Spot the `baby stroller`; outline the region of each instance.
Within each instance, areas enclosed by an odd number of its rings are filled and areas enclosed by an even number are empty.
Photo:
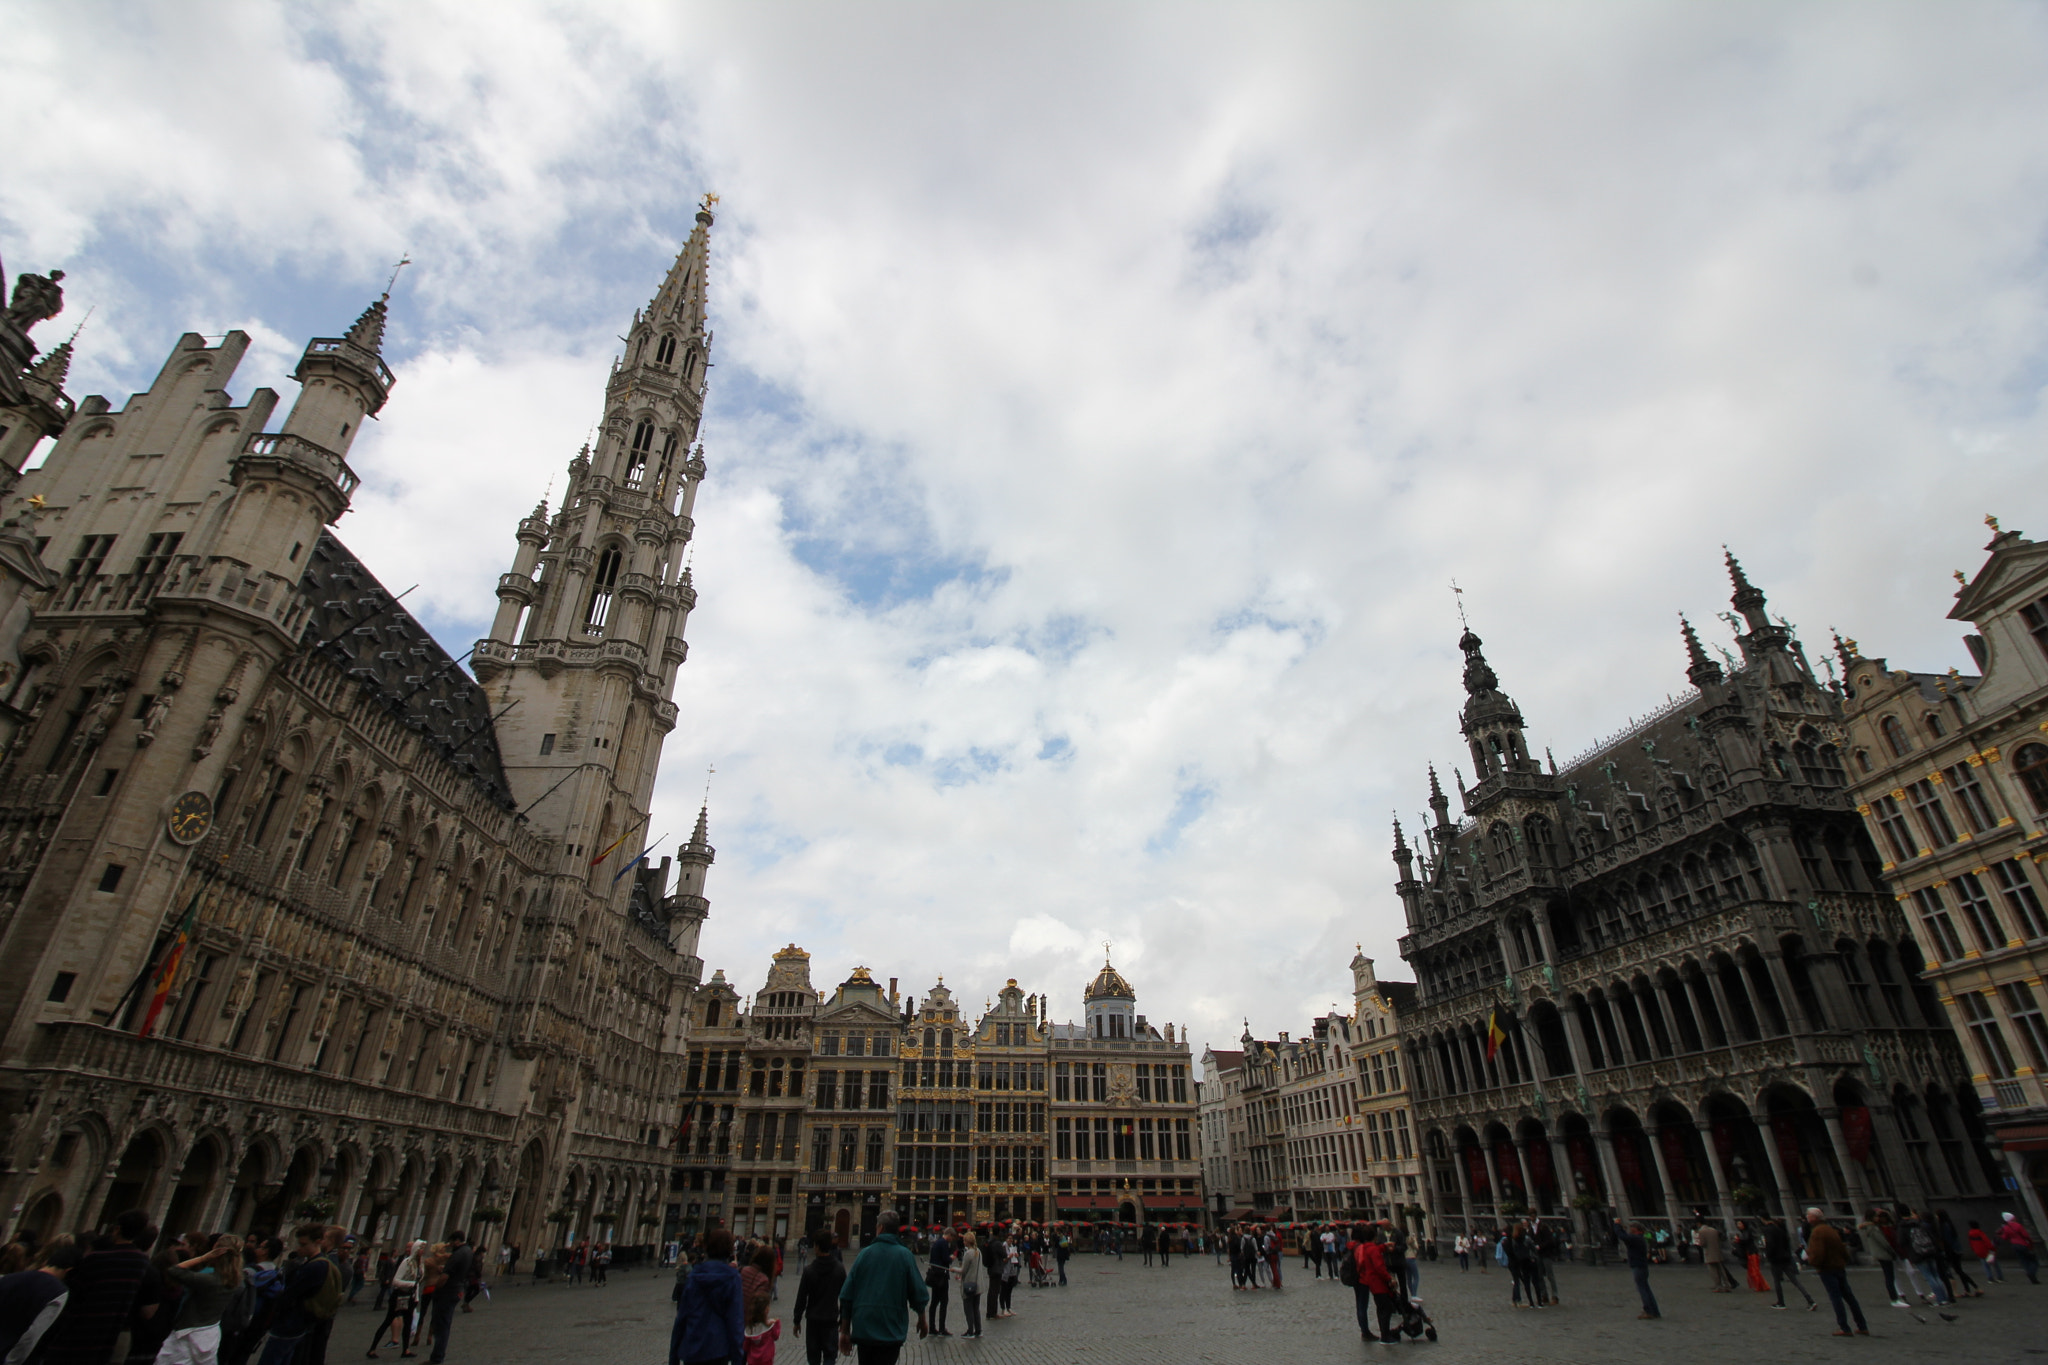
[[[1437,1329],[1418,1298],[1405,1298],[1401,1305],[1401,1317],[1396,1327],[1398,1333],[1412,1339],[1421,1336],[1432,1342],[1438,1339]]]
[[[1034,1246],[1028,1253],[1029,1288],[1046,1287],[1049,1282],[1046,1273],[1041,1252]]]

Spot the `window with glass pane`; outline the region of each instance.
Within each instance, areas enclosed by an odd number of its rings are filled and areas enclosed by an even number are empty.
[[[1931,847],[1943,847],[1956,841],[1955,831],[1935,786],[1931,781],[1924,779],[1913,783],[1907,788],[1908,798],[1928,835]]]
[[[1997,819],[1990,804],[1988,794],[1980,779],[1979,770],[1967,761],[1944,770],[1943,776],[1964,816],[1966,822],[1974,833],[1982,833],[1996,827]]]
[[[2048,597],[2038,601],[2021,607],[2019,613],[2022,620],[2044,654],[2048,654]]]
[[[2014,1071],[2014,1062],[1989,1000],[1975,991],[1958,992],[1955,999],[1991,1076],[1998,1078],[2010,1078]]]
[[[2013,921],[2025,938],[2048,937],[2048,914],[2044,914],[2043,905],[2024,862],[2017,860],[2007,860],[1994,865],[1991,869]]]
[[[2032,987],[2024,982],[2013,982],[2000,987],[2000,993],[2010,1019],[2025,1045],[2032,1066],[2037,1074],[2048,1073],[2048,1024],[2044,1019]]]
[[[1060,1117],[1055,1124],[1055,1148],[1056,1158],[1060,1160],[1072,1160],[1072,1120]]]
[[[1872,802],[1871,807],[1885,841],[1897,862],[1908,861],[1917,855],[1917,846],[1903,811],[1893,796],[1885,795]]]
[[[1976,874],[1966,873],[1960,875],[1954,883],[1958,905],[1980,948],[1985,951],[1993,951],[2005,946],[2006,940],[1991,900]]]
[[[1939,960],[1951,961],[1962,957],[1965,950],[1953,924],[1940,891],[1934,888],[1922,888],[1912,893],[1923,923],[1923,940]]]
[[[1054,1072],[1055,1098],[1060,1101],[1070,1100],[1070,1084],[1069,1063],[1060,1062],[1055,1065]]]
[[[2023,746],[2013,757],[2013,769],[2035,811],[2048,814],[2048,746],[2036,743]]]

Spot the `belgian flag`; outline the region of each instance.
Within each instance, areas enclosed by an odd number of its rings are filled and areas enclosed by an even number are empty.
[[[165,947],[150,980],[151,998],[138,1030],[139,1036],[148,1037],[173,988],[189,940],[196,923],[199,894],[196,890],[169,943]]]
[[[1497,1021],[1497,1011],[1490,1011],[1487,1026],[1485,1059],[1489,1062],[1493,1060],[1501,1044],[1505,1042],[1507,1035]]]

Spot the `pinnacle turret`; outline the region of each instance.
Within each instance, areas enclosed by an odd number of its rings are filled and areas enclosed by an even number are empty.
[[[73,354],[73,343],[68,339],[47,353],[32,366],[31,375],[56,389],[61,390],[66,379]]]
[[[346,341],[374,354],[381,354],[381,344],[388,316],[387,294],[374,301],[358,318],[345,335]]]
[[[1686,646],[1689,660],[1688,678],[1695,686],[1704,688],[1710,685],[1718,685],[1724,681],[1724,674],[1720,664],[1707,655],[1688,619],[1682,613],[1680,617],[1682,636]]]

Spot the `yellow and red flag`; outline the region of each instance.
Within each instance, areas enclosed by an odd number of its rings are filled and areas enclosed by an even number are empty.
[[[1507,1036],[1497,1021],[1497,1011],[1490,1011],[1487,1028],[1487,1041],[1485,1055],[1486,1061],[1491,1062]]]
[[[151,997],[138,1031],[140,1036],[148,1037],[163,1008],[175,983],[195,923],[200,893],[195,892],[169,943],[165,947],[151,978]]]

